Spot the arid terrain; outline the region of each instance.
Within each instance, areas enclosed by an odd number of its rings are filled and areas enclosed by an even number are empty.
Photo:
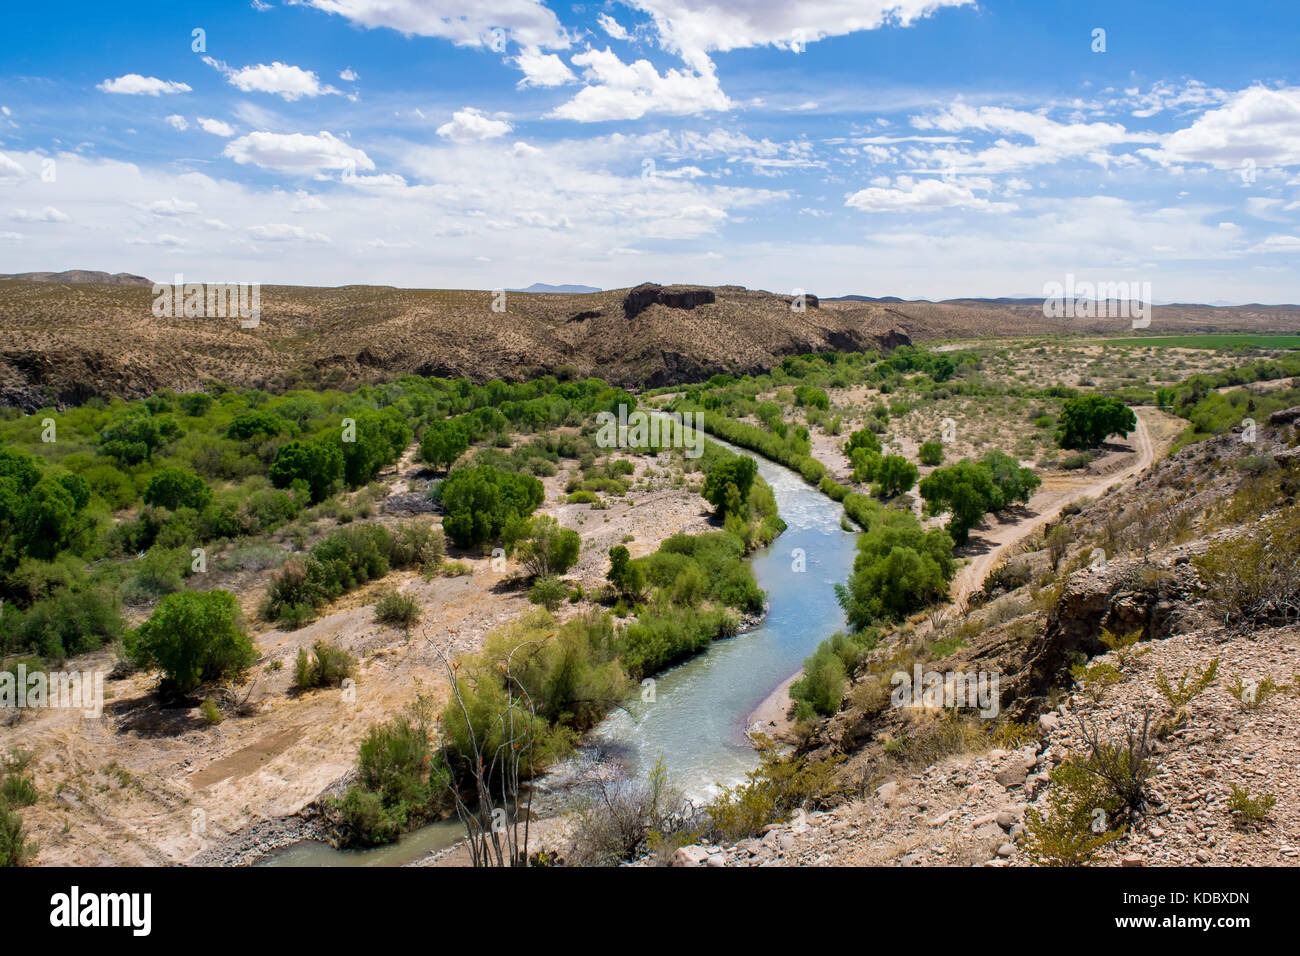
[[[792,311],[792,296],[728,286],[708,288],[644,286],[584,294],[515,293],[360,286],[329,288],[263,286],[260,323],[243,329],[238,318],[156,318],[151,288],[108,276],[114,283],[0,278],[0,403],[30,410],[59,402],[76,403],[93,396],[141,397],[163,387],[189,391],[209,379],[276,392],[295,387],[348,387],[409,373],[515,381],[552,370],[637,387],[703,380],[719,372],[750,373],[767,369],[788,355],[954,338],[1130,333],[1128,319],[1049,320],[1029,306],[974,302],[819,302],[808,295],[803,311]],[[1293,306],[1156,306],[1149,332],[1294,332],[1300,329],[1300,308]]]

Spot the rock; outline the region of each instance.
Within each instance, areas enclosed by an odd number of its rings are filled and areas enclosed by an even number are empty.
[[[1047,733],[1055,731],[1060,728],[1060,718],[1055,712],[1049,712],[1040,716],[1038,720],[1038,728],[1040,732]]]
[[[995,818],[998,825],[1005,830],[1009,830],[1018,822],[1020,818],[1018,814],[1009,810],[1004,810],[997,813]]]
[[[1141,855],[1134,853],[1126,854],[1122,859],[1122,866],[1127,867],[1141,867],[1146,865],[1146,859]]]
[[[1029,769],[1022,757],[1018,756],[1010,761],[994,775],[995,781],[1007,788],[1024,785]]]
[[[889,781],[877,788],[875,792],[882,801],[888,802],[896,796],[898,791],[898,787],[897,783],[893,781]]]
[[[998,857],[1005,859],[1011,857],[1014,851],[1012,844],[1008,842],[1000,845],[996,852]]]
[[[1148,831],[1150,836],[1154,839],[1160,839],[1164,837],[1166,832],[1163,828],[1157,827],[1153,827]]]
[[[1210,862],[1211,856],[1206,850],[1202,849],[1197,851],[1195,855],[1198,862],[1205,863]]]
[[[716,299],[714,291],[710,289],[695,288],[663,287],[653,283],[644,283],[631,290],[624,298],[623,307],[626,318],[633,318],[652,305],[657,304],[672,308],[688,310],[693,309],[698,305],[713,303]]]
[[[691,845],[678,848],[668,862],[669,867],[696,866],[702,866],[709,855],[709,851],[704,847],[696,845]]]
[[[725,854],[719,853],[708,856],[705,862],[705,866],[710,867],[726,867],[727,865]]]
[[[1273,425],[1283,425],[1295,423],[1300,419],[1300,406],[1294,406],[1289,408],[1273,412],[1268,419],[1269,423]]]
[[[958,810],[949,810],[932,819],[928,824],[932,827],[940,827],[950,822],[958,814]]]

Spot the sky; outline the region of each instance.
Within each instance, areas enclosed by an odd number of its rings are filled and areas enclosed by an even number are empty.
[[[1079,0],[634,0],[572,4],[534,0],[230,0],[224,3],[58,2],[8,4],[0,37],[0,273],[81,268],[193,281],[495,289],[545,282],[616,288],[649,281],[912,298],[1039,296],[1052,281],[1150,282],[1155,302],[1300,303],[1300,4],[1292,0]]]

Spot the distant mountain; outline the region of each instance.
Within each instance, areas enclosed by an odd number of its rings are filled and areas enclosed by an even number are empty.
[[[154,286],[153,280],[145,277],[124,273],[111,274],[101,271],[79,270],[68,270],[61,272],[37,272],[14,274],[0,274],[0,280],[18,280],[39,282],[84,284],[88,283],[133,286]]]
[[[582,285],[570,284],[553,285],[539,282],[533,284],[526,288],[507,290],[513,292],[536,293],[577,294],[585,294],[601,292],[600,288]]]

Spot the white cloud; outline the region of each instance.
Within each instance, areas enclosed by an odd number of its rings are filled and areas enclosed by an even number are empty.
[[[270,169],[307,174],[324,170],[373,170],[375,165],[362,150],[349,146],[327,131],[320,131],[317,135],[301,134],[282,134],[260,131],[242,136],[228,143],[222,154],[241,164],[251,164]]]
[[[330,242],[329,237],[319,233],[313,233],[300,226],[282,223],[272,223],[253,226],[249,228],[248,233],[256,239],[267,241],[278,241]]]
[[[227,138],[232,137],[235,133],[234,127],[227,123],[216,119],[202,117],[198,117],[197,121],[200,127],[205,131],[211,134]]]
[[[25,222],[63,223],[69,222],[71,217],[52,206],[47,206],[39,211],[29,211],[25,209],[14,209],[9,218],[14,221]]]
[[[524,46],[551,48],[563,48],[569,45],[568,37],[554,13],[539,0],[480,0],[469,6],[461,0],[306,0],[310,5],[325,12],[339,15],[366,28],[389,28],[404,34],[444,38],[463,46],[492,46],[498,42],[492,30],[504,30],[504,35]]]
[[[126,239],[127,245],[144,246],[179,247],[186,245],[186,240],[172,234],[163,233],[153,236],[133,237]]]
[[[541,87],[554,87],[577,81],[577,77],[556,54],[543,54],[536,49],[523,51],[513,61],[525,75],[517,84],[520,88],[528,86]]]
[[[147,208],[153,215],[174,217],[189,213],[198,212],[199,204],[173,197],[167,200],[159,200],[149,204]]]
[[[976,197],[972,189],[960,183],[934,179],[913,180],[910,176],[899,176],[895,183],[895,188],[885,188],[874,186],[858,191],[846,197],[845,205],[850,207],[869,212],[901,211],[906,210],[929,210],[956,207],[1001,211],[1015,207],[1004,204],[998,204]]]
[[[104,92],[118,94],[157,96],[161,94],[173,94],[191,91],[191,86],[181,82],[166,81],[153,77],[146,77],[139,74],[132,73],[113,79],[106,79],[95,87]]]
[[[583,122],[636,119],[649,113],[692,114],[728,110],[733,105],[720,87],[711,65],[705,62],[706,72],[672,69],[661,76],[649,61],[643,59],[627,64],[607,48],[603,52],[593,49],[572,57],[573,65],[584,68],[583,78],[589,84],[571,99],[554,110],[549,116]]]
[[[328,205],[318,196],[308,193],[304,190],[299,190],[294,193],[296,198],[290,207],[290,211],[297,213],[328,210]]]
[[[189,125],[184,117],[178,114],[174,114],[166,117],[165,121],[174,128],[179,131],[183,131],[188,129]]]
[[[907,26],[941,8],[973,5],[976,0],[801,0],[797,3],[787,0],[630,0],[630,4],[652,15],[665,46],[681,53],[694,66],[705,51],[723,51],[767,45],[789,48],[832,36],[838,36],[888,25]]]
[[[1290,252],[1295,253],[1300,252],[1300,237],[1289,235],[1274,234],[1269,236],[1261,243],[1257,245],[1255,251],[1264,252]]]
[[[359,75],[349,67],[339,73],[339,78],[346,82],[354,82],[359,79]]]
[[[1059,122],[1041,113],[1002,107],[974,106],[959,101],[934,115],[912,117],[912,125],[919,129],[953,133],[971,130],[1027,139],[1028,143],[999,138],[991,146],[975,151],[947,147],[915,151],[913,158],[934,168],[949,168],[959,171],[1007,172],[1074,158],[1083,159],[1104,167],[1123,158],[1111,152],[1113,146],[1159,141],[1157,134],[1129,131],[1120,123]]]
[[[511,124],[505,121],[490,118],[475,108],[467,107],[453,113],[452,120],[436,129],[439,136],[457,143],[466,143],[503,136],[512,129]]]
[[[262,92],[277,95],[290,102],[306,97],[310,98],[341,92],[331,86],[321,84],[319,78],[314,72],[277,61],[270,64],[259,64],[234,70],[208,56],[204,60],[225,74],[229,83],[244,92]]]
[[[601,28],[612,38],[627,41],[630,37],[628,31],[612,17],[604,13],[600,13],[596,18]]]
[[[9,181],[19,181],[26,180],[30,175],[24,167],[4,154],[0,152],[0,182]]]
[[[1144,155],[1164,165],[1193,162],[1209,164],[1218,169],[1235,168],[1250,160],[1260,167],[1273,166],[1287,167],[1300,165],[1300,86],[1275,90],[1259,86],[1253,86],[1232,96],[1225,106],[1205,113],[1189,126],[1164,137],[1159,148],[1142,151]]]

